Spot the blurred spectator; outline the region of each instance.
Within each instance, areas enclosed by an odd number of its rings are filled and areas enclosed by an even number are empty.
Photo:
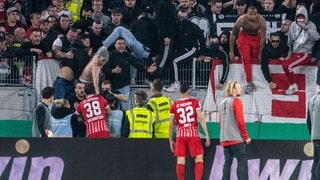
[[[159,49],[158,40],[157,42],[158,37],[157,30],[156,26],[153,24],[152,20],[148,17],[147,13],[144,12],[139,15],[138,20],[134,21],[131,25],[131,31],[135,38],[140,42],[146,47],[150,49],[150,52],[149,57],[152,57],[158,54]]]
[[[112,110],[117,110],[121,109],[120,104],[120,102],[126,102],[128,101],[128,97],[127,97],[119,91],[112,88],[111,82],[108,80],[104,80],[102,83],[101,88],[102,92],[101,93],[107,100],[107,96],[110,94],[112,94],[115,98],[115,99],[112,104],[110,102],[109,104]]]
[[[120,37],[116,40],[115,45],[115,50],[111,51],[110,54],[110,59],[108,63],[104,66],[103,71],[106,76],[110,81],[115,90],[117,90],[123,94],[127,97],[130,97],[130,65],[134,66],[137,69],[141,71],[148,72],[152,72],[146,67],[138,63],[136,59],[129,53],[126,50],[126,42],[124,38]],[[126,110],[130,108],[127,102],[120,102],[122,110]]]
[[[5,23],[7,18],[7,12],[5,6],[6,1],[4,0],[0,0],[0,26],[4,26]]]
[[[68,9],[64,7],[64,0],[51,0],[53,7],[54,5],[57,9],[56,8],[57,12],[57,17],[60,17],[62,15],[66,15],[68,16],[70,21],[72,21],[72,17],[71,13]]]
[[[196,13],[194,14],[198,14],[196,15],[202,17],[205,13],[206,7],[205,7],[196,0],[191,0],[192,6],[192,11]]]
[[[19,77],[17,68],[12,57],[15,57],[15,53],[12,47],[8,46],[7,45],[6,41],[6,37],[5,33],[1,32],[0,33],[0,80],[1,82],[4,81],[8,83],[13,83],[18,84]]]
[[[106,33],[108,37],[104,40],[103,45],[109,49],[109,50],[113,50],[113,47],[111,47],[120,36],[126,40],[126,45],[132,52],[135,57],[139,59],[148,58],[150,55],[150,49],[144,46],[138,41],[137,40],[134,35],[130,32],[128,27],[122,23],[121,22],[123,9],[122,11],[120,8],[115,8],[111,11],[111,15],[112,21],[108,24],[106,29]]]
[[[133,21],[137,20],[139,15],[140,15],[141,11],[137,6],[137,1],[135,0],[124,0],[124,4],[123,19],[122,19],[124,24],[129,27],[130,27]]]
[[[70,108],[72,112],[75,112],[80,102],[85,99],[85,94],[84,90],[85,88],[85,84],[79,81],[77,81],[75,82],[74,91],[76,93],[71,93],[71,95],[67,98],[70,104]],[[86,133],[86,127],[84,123],[83,117],[79,116],[72,116],[71,119],[71,124],[73,135],[73,137],[85,137]]]
[[[51,24],[50,26],[49,17],[48,19],[42,20],[41,21],[40,28],[42,32],[42,41],[45,46],[52,46],[53,42],[57,39],[59,33],[57,31],[53,30]]]
[[[222,13],[223,5],[222,0],[211,0],[209,1],[210,7],[210,9],[206,11],[206,17],[209,21],[210,27],[210,35],[217,35],[217,30],[216,23],[218,22],[222,22],[220,15],[221,16],[222,16],[221,11]]]
[[[73,59],[75,67],[74,78],[74,79],[78,79],[80,75],[85,67],[89,62],[90,58],[92,54],[92,49],[90,45],[90,39],[88,35],[84,34],[79,34],[78,38],[74,40],[71,44],[71,50],[74,55]]]
[[[26,15],[28,16],[29,14],[22,14],[21,10],[22,10],[22,3],[18,0],[14,0],[13,2],[12,0],[12,4],[11,6],[16,8],[18,10],[19,20],[22,23],[27,27],[28,27],[28,22],[25,16]],[[25,8],[26,7],[29,5],[27,3],[25,4],[23,4]],[[23,0],[25,1],[27,0]]]
[[[53,6],[54,5],[49,5],[47,8],[46,13],[44,18],[46,18],[50,16],[53,16],[57,18],[58,17],[57,12],[57,7]]]
[[[81,114],[83,116],[86,127],[86,137],[89,138],[106,138],[110,137],[110,133],[107,127],[106,123],[108,120],[107,115],[111,115],[112,113],[108,103],[103,96],[94,93],[96,92],[94,86],[90,85],[86,85],[85,87],[85,91],[86,97],[85,99],[81,101],[77,108],[77,113]]]
[[[37,59],[43,58],[45,56],[52,57],[51,48],[50,46],[45,46],[42,42],[41,40],[42,36],[42,31],[39,29],[33,29],[31,32],[30,37],[30,41],[23,42],[20,48],[16,48],[16,52],[17,56],[23,57],[26,56],[30,56],[34,55],[37,56]],[[29,65],[31,65],[30,63]]]
[[[103,29],[103,25],[101,21],[95,20],[91,26],[90,33],[89,31],[89,36],[91,44],[93,54],[94,52],[95,54],[102,45],[103,47],[103,40],[106,39],[107,35],[106,36],[105,31],[101,30]]]
[[[32,30],[34,29],[38,29],[40,28],[41,18],[40,20],[41,15],[40,12],[34,12],[32,13],[31,13],[30,17],[31,25],[26,31],[26,36],[29,40],[30,39],[30,35]]]
[[[52,58],[51,46],[46,46],[41,42],[42,33],[40,29],[33,29],[31,32],[30,37],[30,41],[23,42],[20,48],[15,48],[16,54],[16,55],[20,57],[31,56],[36,56],[37,60],[41,59],[45,57]],[[28,60],[26,60],[24,66],[23,72],[22,83],[25,85],[30,85],[32,82],[32,65],[33,67],[32,61]]]
[[[6,22],[4,27],[5,27],[7,33],[8,31],[8,33],[13,35],[14,34],[14,30],[18,27],[22,27],[22,28],[26,29],[26,26],[20,21],[19,20],[19,14],[18,10],[14,7],[11,7],[7,9],[7,14],[8,18]]]
[[[54,27],[59,23],[57,22],[58,20],[56,16],[48,16],[47,20],[48,20],[52,29]]]
[[[170,65],[169,58],[173,52],[175,41],[174,43],[174,38],[176,34],[176,23],[177,19],[176,12],[173,2],[170,0],[157,0],[155,6],[155,12],[154,23],[158,31],[159,45],[159,51],[157,65],[158,66],[157,70],[154,74],[155,78],[159,78],[161,79],[164,74],[165,70],[165,65],[169,63]]]
[[[51,114],[49,109],[49,105],[53,102],[54,92],[54,88],[52,87],[45,87],[41,92],[42,96],[42,99],[40,103],[39,102],[37,106],[35,109],[35,118],[33,122],[32,129],[32,137],[47,137],[46,130],[51,130],[52,126],[51,125]]]
[[[181,10],[185,11],[188,15],[188,18],[191,18],[193,16],[197,16],[201,17],[202,16],[201,12],[197,12],[195,8],[194,10],[192,6],[193,0],[180,0],[179,3],[179,5],[177,7],[177,11]]]
[[[102,83],[102,93],[101,93],[106,99],[112,111],[112,114],[108,116],[108,122],[107,124],[112,137],[121,137],[121,133],[122,125],[123,114],[124,114],[122,110],[120,110],[120,106],[119,101],[126,102],[128,101],[128,98],[124,95],[120,93],[120,92],[116,90],[112,90],[111,84],[109,80],[104,80]]]
[[[170,79],[173,83],[165,90],[169,92],[174,92],[180,88],[180,83],[178,75],[178,64],[192,62],[193,58],[202,55],[204,55],[205,51],[205,40],[201,29],[195,24],[188,20],[188,14],[181,9],[178,13],[179,22],[177,23],[176,40],[176,46],[172,56],[172,61],[168,62],[167,66],[171,67],[170,71],[172,75],[171,78],[175,79]]]
[[[283,20],[281,24],[281,28],[279,32],[280,34],[281,44],[283,44],[287,46],[288,37],[289,29],[291,25],[292,21],[290,19],[287,19]]]
[[[272,14],[276,15],[276,14],[280,15],[282,13],[279,10],[275,9],[275,1],[277,0],[264,0],[264,4],[263,9],[264,10],[260,11],[260,14]]]
[[[20,27],[19,27],[15,29],[14,32],[14,38],[12,46],[15,47],[19,48],[24,42],[29,41],[26,37],[26,32],[24,28]]]
[[[136,91],[134,95],[134,99],[135,105],[131,110],[127,110],[124,122],[122,135],[123,137],[136,138],[152,138],[153,136],[154,130],[155,114],[148,109],[146,105],[147,97],[147,93],[144,91]]]
[[[165,96],[162,94],[163,88],[163,84],[160,79],[155,79],[152,83],[152,87],[151,89],[152,95],[149,100],[147,104],[150,108],[149,109],[155,114],[154,131],[154,137],[157,138],[169,138],[169,126],[170,112],[170,108],[173,103],[170,97]]]
[[[71,119],[73,115],[73,111],[70,109],[70,105],[68,100],[66,99],[56,99],[52,102],[55,104],[56,109],[51,116],[52,130],[54,137],[73,137],[73,134],[71,124]]]
[[[102,12],[104,5],[103,7],[104,3],[103,5],[103,0],[93,0],[92,3],[93,14],[92,15],[92,19],[95,20],[101,21],[104,28],[105,28],[110,21],[111,21],[110,17],[102,13],[104,12]]]
[[[272,59],[280,59],[282,62],[287,56],[288,50],[288,46],[280,42],[283,40],[280,38],[280,34],[277,32],[275,32],[270,34],[270,37],[268,42],[264,48],[262,53],[261,60],[261,69],[265,78],[269,84],[270,89],[274,89],[278,86],[277,85],[272,79],[269,69],[269,60]]]
[[[90,28],[93,22],[93,19],[91,18],[92,14],[92,10],[91,7],[84,7],[82,13],[82,14],[79,20],[74,23],[73,26],[76,29],[81,29],[81,33],[88,34],[90,32]]]
[[[68,16],[64,14],[62,14],[58,19],[58,23],[52,28],[59,33],[59,36],[65,36],[68,32],[70,28],[70,20],[69,16]]]
[[[219,49],[222,50],[228,54],[228,58],[229,57],[230,47],[229,43],[230,39],[230,32],[228,31],[224,31],[220,34],[219,39]],[[236,45],[234,48],[234,58],[232,60],[238,61],[240,59],[240,55],[238,49],[238,48]]]
[[[293,21],[295,20],[296,8],[297,4],[297,0],[284,0],[281,5],[279,9],[281,13],[285,14],[285,18],[290,20]]]
[[[320,39],[320,35],[317,31],[317,28],[313,22],[309,21],[308,16],[307,9],[304,7],[300,7],[297,11],[296,16],[296,20],[291,25],[289,30],[288,41],[289,51],[285,61],[282,65],[284,71],[287,78],[289,82],[289,88],[285,92],[286,95],[291,95],[298,91],[298,86],[295,80],[295,77],[293,73],[293,68],[294,68],[300,65],[306,65],[310,63],[312,50],[314,45],[316,41]]]
[[[74,55],[72,51],[71,50],[71,44],[74,40],[78,38],[78,33],[74,30],[76,29],[70,29],[67,34],[66,36],[59,38],[56,39],[53,44],[53,48],[54,58],[61,59],[62,61],[60,65],[60,70],[55,81],[54,82],[54,87],[56,91],[55,95],[55,99],[59,99],[68,97],[69,93],[73,91],[72,90],[73,82],[76,70],[76,66],[74,60],[73,62]]]
[[[236,8],[232,10],[229,14],[234,15],[240,15],[238,16],[245,14],[246,12],[247,6],[248,8],[246,0],[236,0],[235,7]]]
[[[219,37],[215,35],[210,38],[210,48],[207,53],[207,57],[205,58],[205,62],[210,62],[211,64],[212,58],[216,59],[221,59],[222,61],[223,67],[223,71],[220,79],[218,84],[216,85],[217,89],[221,90],[223,87],[228,75],[229,71],[229,66],[230,62],[228,54],[223,50],[221,49],[219,43]],[[209,74],[208,75],[209,77]]]

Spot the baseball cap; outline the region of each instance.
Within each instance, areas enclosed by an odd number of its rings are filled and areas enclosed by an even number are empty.
[[[237,0],[236,5],[242,5],[247,4],[246,0]]]
[[[7,15],[8,15],[12,12],[17,12],[19,11],[15,8],[17,7],[9,7],[7,10]]]
[[[6,34],[4,32],[0,32],[0,42],[4,41],[5,39],[6,41]]]

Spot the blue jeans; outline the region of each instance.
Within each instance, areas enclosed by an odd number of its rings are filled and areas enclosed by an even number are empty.
[[[314,148],[314,152],[313,163],[311,173],[312,171],[312,180],[318,180],[320,177],[320,140],[313,140]]]
[[[109,129],[109,131],[112,137],[121,137],[122,120],[123,116],[123,111],[119,110],[112,110],[112,115],[108,117],[107,125]]]
[[[110,45],[114,44],[117,39],[117,38],[122,37],[124,38],[126,42],[126,46],[132,51],[135,57],[139,59],[148,58],[150,52],[145,49],[143,44],[138,41],[135,37],[129,30],[124,27],[120,26],[117,26],[113,31],[105,40],[102,44],[106,47],[112,46]]]
[[[223,168],[223,180],[230,180],[231,168],[233,158],[236,158],[237,160],[237,172],[238,180],[248,180],[248,168],[247,164],[246,147],[245,143],[242,143],[233,145],[225,147],[224,148],[224,152],[225,160]]]
[[[127,85],[125,86],[116,90],[120,91],[119,92],[129,98],[127,99],[130,99],[130,87],[131,86]],[[120,100],[121,110],[125,111],[129,109],[129,102],[121,102]]]
[[[53,84],[55,91],[54,95],[54,99],[60,99],[67,98],[72,91],[73,91],[73,87],[72,82],[70,82],[62,78],[58,77],[57,77]]]

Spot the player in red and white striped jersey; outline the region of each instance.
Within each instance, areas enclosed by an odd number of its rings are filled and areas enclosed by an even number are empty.
[[[188,150],[190,154],[194,159],[195,163],[195,180],[201,180],[203,173],[203,149],[201,141],[199,134],[198,125],[198,119],[202,127],[206,137],[205,145],[208,146],[210,145],[210,140],[204,116],[202,114],[201,110],[201,106],[198,100],[190,97],[190,86],[185,84],[180,86],[181,99],[175,101],[171,107],[170,111],[171,117],[170,116],[169,137],[170,147],[177,157],[177,161],[176,170],[178,180],[184,179],[185,172],[184,168],[185,164],[185,158],[187,155]],[[173,124],[175,121],[177,132],[176,142],[173,141]]]
[[[109,106],[109,105],[103,96],[99,95],[95,95],[95,89],[93,85],[88,84],[85,88],[86,98],[87,99],[82,100],[78,106],[77,108],[77,112],[83,115],[86,127],[86,137],[89,138],[105,138],[110,137],[110,134],[107,125],[106,127],[107,119],[107,114],[111,116],[112,112]]]

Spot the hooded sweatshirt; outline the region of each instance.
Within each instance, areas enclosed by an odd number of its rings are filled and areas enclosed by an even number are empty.
[[[289,29],[288,40],[288,45],[289,49],[288,56],[291,56],[292,53],[307,53],[311,54],[312,53],[312,49],[315,43],[320,37],[319,33],[317,31],[316,27],[314,23],[308,20],[308,16],[307,9],[304,7],[300,7],[297,11],[296,13],[295,22],[292,23]],[[306,24],[307,28],[308,29],[302,29],[297,23],[297,16],[301,14],[305,17],[304,23]]]

